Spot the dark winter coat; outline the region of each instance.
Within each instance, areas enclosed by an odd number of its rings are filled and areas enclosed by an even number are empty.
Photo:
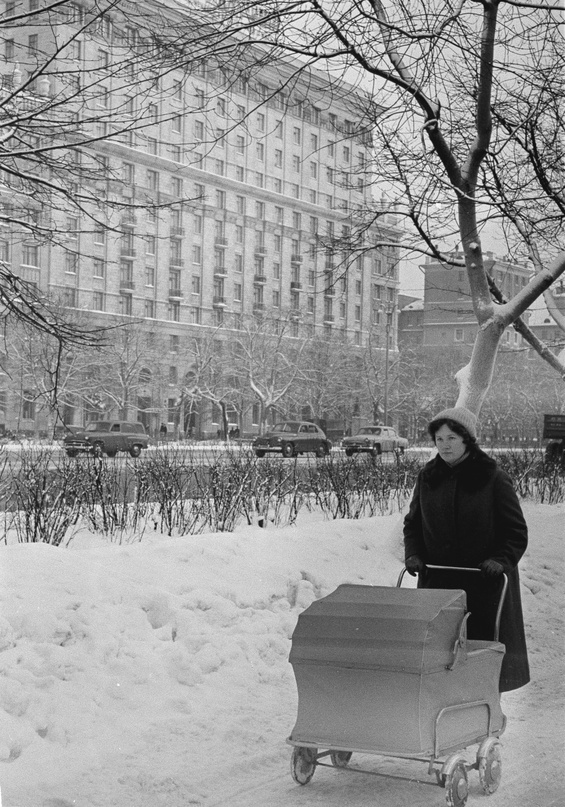
[[[500,692],[518,688],[529,682],[529,671],[517,564],[527,548],[527,528],[518,499],[509,476],[499,468],[494,460],[475,446],[460,464],[451,467],[438,456],[426,464],[419,475],[409,510],[404,521],[405,558],[416,555],[429,564],[451,566],[478,567],[481,562],[490,558],[502,564],[510,581],[501,617],[499,640],[507,646],[500,678]],[[480,573],[456,573],[425,569],[419,576],[418,586],[426,588],[461,588],[467,592],[467,606],[471,614],[468,624],[468,638],[473,639],[492,639],[501,578],[486,578]]]

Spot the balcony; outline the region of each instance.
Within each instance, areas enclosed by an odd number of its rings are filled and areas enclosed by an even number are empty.
[[[256,246],[254,251],[255,255],[260,256],[265,256],[267,253],[267,247],[265,246]]]
[[[335,288],[333,287],[329,287],[324,290],[324,295],[327,297],[331,297],[335,296]]]
[[[214,277],[217,278],[225,278],[228,276],[228,272],[227,267],[223,266],[216,266],[214,269]]]
[[[295,290],[297,291],[302,290],[302,283],[298,281],[291,281],[290,286],[291,290]]]
[[[303,258],[302,254],[298,253],[294,253],[292,254],[291,255],[291,263],[297,264],[301,264],[303,260]]]
[[[301,315],[301,311],[296,308],[292,308],[289,313],[289,317],[290,319],[295,321],[300,319]]]
[[[334,315],[332,314],[324,314],[324,315],[323,319],[324,323],[333,323],[335,319]]]
[[[213,298],[213,306],[219,308],[225,308],[227,304],[226,302],[226,298],[223,296],[215,295]]]
[[[170,231],[170,235],[173,236],[181,237],[185,235],[185,229],[184,227],[172,226]]]
[[[228,245],[228,240],[226,237],[222,236],[216,236],[214,240],[214,242],[215,246],[222,247],[227,247]]]
[[[170,287],[169,290],[168,295],[170,299],[182,299],[183,297],[183,293],[180,287]]]
[[[335,262],[326,260],[325,269],[326,272],[333,271],[335,268]]]
[[[119,286],[120,292],[127,293],[131,293],[135,288],[135,284],[133,280],[121,280]]]
[[[261,285],[266,283],[268,278],[264,275],[256,274],[254,276],[254,284],[258,284]]]
[[[261,302],[254,302],[253,305],[253,311],[254,313],[263,312],[265,309],[265,303]]]
[[[136,251],[133,247],[125,245],[121,245],[120,250],[120,255],[123,257],[129,257],[133,258],[136,257]]]
[[[182,268],[184,265],[184,260],[180,258],[176,257],[170,257],[169,263],[171,267],[178,267]]]

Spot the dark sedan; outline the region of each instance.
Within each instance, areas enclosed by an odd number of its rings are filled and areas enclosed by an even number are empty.
[[[285,457],[292,457],[303,453],[312,452],[321,457],[326,456],[331,449],[331,444],[322,429],[313,423],[302,421],[286,421],[274,425],[268,432],[255,438],[253,445],[256,456],[261,457],[265,456],[266,452],[279,452]]]

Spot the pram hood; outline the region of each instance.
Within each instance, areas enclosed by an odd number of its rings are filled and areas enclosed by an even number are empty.
[[[292,639],[292,646],[289,659],[292,664],[330,664],[348,668],[363,668],[420,673],[426,673],[445,668],[453,659],[454,644],[458,637],[465,613],[466,596],[463,590],[413,589],[343,584],[329,595],[314,602],[300,615]],[[458,659],[464,660],[466,653],[464,636]]]

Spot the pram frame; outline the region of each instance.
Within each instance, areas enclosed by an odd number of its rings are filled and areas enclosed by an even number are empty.
[[[500,729],[492,731],[492,716],[490,703],[484,700],[449,705],[441,708],[436,715],[434,725],[433,754],[415,755],[396,753],[377,753],[367,749],[335,745],[330,749],[319,753],[316,745],[303,740],[293,741],[290,737],[285,741],[294,748],[291,760],[291,776],[300,785],[306,785],[313,777],[316,767],[341,768],[352,773],[362,773],[399,780],[439,786],[446,789],[446,800],[449,807],[465,807],[468,795],[467,772],[477,769],[484,792],[489,795],[497,789],[500,779],[499,738],[506,728],[506,716]],[[488,713],[487,733],[471,739],[463,745],[459,744],[441,749],[439,723],[447,713],[485,706]],[[435,774],[436,782],[349,766],[349,760],[353,752],[370,754],[387,759],[401,759],[427,763],[429,776]],[[502,609],[508,586],[508,576],[503,572],[503,581],[495,618],[494,641],[498,641]],[[464,642],[467,613],[462,620],[458,637],[454,644],[452,661],[447,668],[452,670],[457,663],[459,652]],[[426,564],[426,568],[480,573],[479,569],[472,567],[455,567]],[[479,745],[474,763],[468,762],[461,751],[478,743]],[[405,566],[398,576],[396,587],[400,588],[407,570]],[[318,761],[329,756],[333,759],[331,765]]]

